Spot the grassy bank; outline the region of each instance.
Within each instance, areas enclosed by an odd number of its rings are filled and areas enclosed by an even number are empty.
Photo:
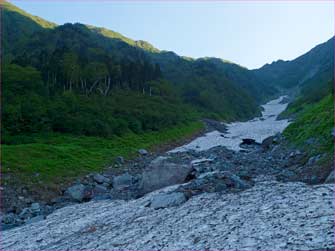
[[[70,181],[80,176],[91,172],[100,171],[104,168],[110,166],[118,155],[127,158],[135,156],[138,149],[142,148],[149,149],[153,149],[163,144],[167,144],[191,136],[200,131],[203,127],[202,122],[193,122],[157,132],[151,132],[140,134],[127,134],[121,137],[104,138],[96,137],[76,136],[60,134],[42,135],[35,137],[35,143],[14,145],[2,145],[2,171],[5,177],[13,177],[6,182],[19,180],[22,184],[28,186],[36,184],[43,184],[47,186],[56,186],[61,183]]]
[[[326,153],[332,154],[334,145],[333,142],[333,137],[331,133],[334,126],[334,106],[333,95],[328,95],[319,102],[303,106],[299,113],[297,113],[296,119],[284,132],[284,134],[292,143],[301,147],[311,154]],[[288,112],[293,112],[289,110]]]

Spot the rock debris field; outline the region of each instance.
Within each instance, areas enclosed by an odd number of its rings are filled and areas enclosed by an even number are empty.
[[[334,234],[333,185],[329,184],[325,185],[309,186],[303,183],[281,183],[274,181],[262,181],[251,188],[239,193],[222,194],[216,193],[206,193],[193,197],[181,205],[157,210],[149,206],[150,202],[159,194],[174,191],[175,187],[151,193],[142,198],[128,202],[120,201],[111,201],[91,202],[70,206],[60,209],[48,216],[46,220],[30,224],[22,227],[7,231],[2,234],[2,250],[9,250],[108,250],[225,250],[316,250],[325,249],[334,250]]]

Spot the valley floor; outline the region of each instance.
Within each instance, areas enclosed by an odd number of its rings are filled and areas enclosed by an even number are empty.
[[[249,145],[239,152],[235,152],[222,147],[213,148],[207,151],[193,151],[174,153],[166,153],[152,161],[141,173],[142,181],[130,183],[115,182],[115,189],[119,189],[118,196],[138,197],[138,189],[149,188],[152,192],[138,199],[93,201],[85,203],[71,205],[57,210],[43,220],[3,232],[1,244],[4,250],[165,250],[285,250],[334,250],[334,206],[333,202],[334,188],[333,184],[309,185],[300,181],[304,179],[298,167],[305,170],[314,163],[303,164],[304,154],[290,149],[285,149],[274,143],[267,146]],[[185,175],[185,183],[173,185],[181,175]],[[172,175],[159,176],[163,168]],[[162,189],[158,188],[168,184],[172,185]],[[136,177],[136,173],[127,173],[131,176]],[[278,136],[276,142],[283,140]],[[191,170],[186,163],[191,164]]]
[[[8,227],[16,227],[2,232],[1,245],[6,250],[176,250],[334,250],[334,188],[333,181],[332,165],[322,153],[314,156],[290,146],[283,135],[277,134],[267,138],[260,144],[249,139],[239,146],[238,152],[221,145],[207,149],[200,149],[198,138],[186,147],[167,152],[163,151],[153,154],[143,152],[142,156],[132,161],[119,160],[120,169],[110,168],[101,173],[93,173],[80,179],[69,187],[65,188],[61,196],[53,199],[51,204],[35,203],[21,211],[18,215],[8,214],[3,217],[2,222],[9,222],[14,220],[15,224],[6,223]],[[231,136],[224,125],[215,121],[206,121],[208,131],[216,130],[218,137],[223,138]],[[210,139],[206,135],[202,139]]]

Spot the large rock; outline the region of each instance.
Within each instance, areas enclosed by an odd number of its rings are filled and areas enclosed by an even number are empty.
[[[134,181],[134,177],[128,173],[126,173],[121,175],[113,178],[113,185],[114,189],[118,190],[122,190],[129,187],[133,185]]]
[[[41,208],[39,203],[32,203],[31,205],[31,209],[32,211],[37,213],[41,211]]]
[[[93,190],[93,194],[92,196],[98,195],[101,194],[107,193],[110,191],[104,186],[100,185],[96,185]]]
[[[269,136],[271,137],[268,137],[262,141],[261,145],[264,150],[265,150],[269,149],[272,144],[273,144],[274,140],[274,136]]]
[[[153,197],[152,201],[151,202],[150,207],[157,209],[171,207],[180,205],[186,201],[186,198],[184,194],[180,192],[173,192],[175,193],[165,194],[159,194]]]
[[[307,155],[299,150],[294,150],[296,151],[292,151],[288,156],[287,161],[287,166],[299,165],[303,165],[307,161],[306,156]]]
[[[84,199],[88,199],[90,195],[86,188],[83,184],[77,184],[68,188],[65,192],[65,194],[69,196],[72,200],[74,200],[78,202],[82,202]]]
[[[143,171],[142,176],[141,183],[140,187],[144,193],[150,192],[167,186],[178,184],[185,182],[192,169],[191,166],[171,163],[164,159],[161,161],[156,161],[150,165],[147,169]]]
[[[14,224],[16,220],[17,216],[13,213],[11,213],[7,214],[1,215],[1,222],[5,224]]]
[[[246,138],[244,139],[242,139],[242,143],[240,144],[245,145],[250,145],[259,144],[254,140],[256,139]]]

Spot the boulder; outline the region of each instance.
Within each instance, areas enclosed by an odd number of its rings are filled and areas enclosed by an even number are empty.
[[[19,217],[19,218],[24,219],[31,218],[32,216],[32,210],[29,208],[25,208],[20,212]]]
[[[241,146],[242,145],[261,145],[254,140],[256,139],[247,138],[243,139],[242,140]]]
[[[143,171],[141,181],[140,187],[144,193],[150,192],[167,186],[184,183],[192,170],[191,166],[171,163],[163,160],[164,161],[157,161],[151,164],[147,169]]]
[[[1,220],[4,224],[14,224],[16,220],[16,215],[13,213],[8,213],[10,214],[6,214],[2,215]]]
[[[250,187],[249,183],[243,180],[239,177],[227,171],[216,171],[212,172],[206,173],[186,184],[177,189],[177,191],[186,193],[188,197],[190,197],[201,193],[208,192],[219,192],[233,189],[237,190],[241,190],[246,189]]]
[[[148,151],[144,149],[139,149],[138,152],[140,155],[147,155],[148,153]]]
[[[265,150],[269,149],[272,144],[273,144],[274,140],[274,136],[271,136],[267,138],[262,141],[261,145],[264,150]]]
[[[300,150],[295,150],[297,151],[294,151],[289,154],[289,158],[293,158],[300,157],[302,154]]]
[[[296,150],[292,152],[291,152],[288,157],[287,161],[286,166],[301,165],[305,164],[307,160],[306,158],[307,158],[306,154],[301,152],[300,150]]]
[[[100,185],[96,185],[93,189],[92,196],[95,197],[93,196],[102,194],[107,193],[109,192],[107,188],[104,186]]]
[[[119,176],[114,177],[113,180],[113,187],[117,190],[122,190],[134,184],[134,177],[128,173],[126,173]]]
[[[152,201],[151,202],[150,207],[155,208],[153,209],[158,209],[170,207],[181,205],[183,203],[187,200],[184,194],[180,192],[173,192],[175,193],[165,194],[159,194],[153,197]]]
[[[89,198],[90,196],[86,188],[83,184],[77,184],[68,188],[65,192],[65,194],[69,196],[72,200],[79,202],[81,202],[85,199]]]
[[[281,102],[280,100],[279,104],[286,104],[290,102],[290,98],[287,96],[283,96],[285,97],[282,97]]]
[[[40,211],[41,210],[40,205],[39,203],[32,203],[31,206],[32,211]]]
[[[94,181],[100,184],[105,183],[109,183],[110,181],[110,179],[100,174],[95,174],[93,177]]]

